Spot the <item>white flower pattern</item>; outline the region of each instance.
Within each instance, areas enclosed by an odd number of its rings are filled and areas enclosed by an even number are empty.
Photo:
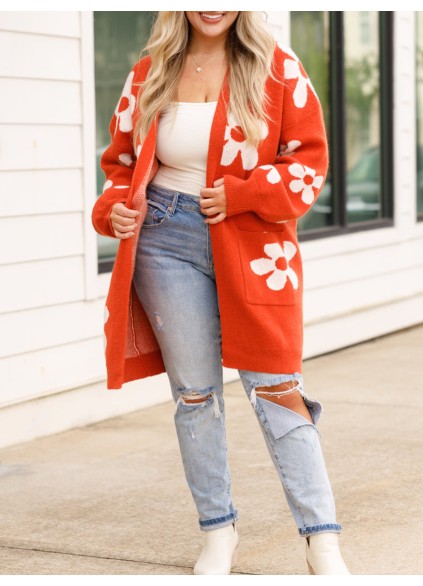
[[[314,189],[320,189],[323,183],[324,177],[316,175],[316,171],[309,167],[298,163],[294,163],[288,167],[288,169],[292,176],[297,177],[289,183],[290,190],[294,193],[301,193],[301,198],[304,203],[311,205],[315,198],[315,194]]]
[[[269,172],[265,175],[269,183],[274,184],[275,184],[281,181],[281,177],[277,169],[272,165],[263,165],[258,168]]]
[[[127,153],[121,153],[118,158],[121,164],[127,167],[131,167],[131,166],[134,162],[133,158],[132,158],[131,154]]]
[[[115,132],[116,134],[118,127],[121,132],[128,133],[133,129],[132,115],[135,109],[136,99],[131,92],[134,73],[135,72],[131,71],[126,81],[120,98],[115,110],[116,121]]]
[[[116,185],[115,187],[112,180],[108,180],[104,183],[103,188],[103,193],[108,189],[112,188],[113,187],[116,189],[124,189],[130,187],[129,185]]]
[[[294,154],[296,151],[301,145],[301,141],[297,140],[290,140],[286,145],[282,144],[281,144],[279,148],[280,148],[278,155],[278,157],[282,156],[286,156]]]
[[[271,290],[278,291],[283,289],[289,279],[294,289],[298,289],[299,284],[297,275],[293,269],[289,266],[289,261],[295,256],[297,249],[293,242],[289,241],[284,241],[282,246],[278,243],[269,243],[264,246],[264,251],[268,258],[259,258],[250,262],[250,266],[253,272],[257,275],[262,276],[271,272],[271,274],[266,280],[266,284]]]
[[[244,170],[250,170],[256,167],[258,160],[258,152],[256,148],[247,142],[239,124],[231,112],[228,113],[228,123],[225,129],[225,133],[224,137],[225,141],[222,154],[221,163],[222,166],[228,166],[233,163],[239,152],[241,156],[242,165]],[[264,121],[261,121],[261,136],[264,140],[268,133],[268,129]]]
[[[293,59],[285,59],[284,63],[285,77],[287,79],[297,79],[297,84],[293,93],[294,103],[297,108],[304,108],[307,102],[308,90],[309,87],[314,94],[316,93],[309,78],[304,74],[302,69],[300,66],[300,62],[297,56],[291,52]]]

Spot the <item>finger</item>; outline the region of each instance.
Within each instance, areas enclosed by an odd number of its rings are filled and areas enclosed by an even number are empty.
[[[202,213],[209,216],[220,212],[222,211],[220,207],[215,206],[213,207],[212,207],[205,209]]]
[[[205,198],[200,197],[200,206],[202,205],[206,207],[208,207],[212,205],[218,205],[223,202],[222,194],[218,193],[220,194],[214,194],[213,197]]]
[[[119,231],[115,229],[115,236],[120,239],[126,239],[131,237],[135,235],[135,233],[134,232],[124,233]]]
[[[121,232],[125,233],[128,232],[135,230],[136,226],[136,223],[133,223],[129,225],[124,225],[119,222],[115,222],[112,224],[114,227],[114,228]]]
[[[200,190],[200,196],[204,198],[208,198],[215,197],[216,195],[216,188],[204,188]]]
[[[220,178],[216,180],[215,181],[213,185],[214,187],[218,187],[224,184],[224,178],[222,178],[224,177]]]
[[[133,236],[134,236],[134,234],[133,232],[126,234],[121,233],[117,231],[115,231],[115,235],[117,239],[118,238],[122,240],[127,239]]]
[[[122,204],[118,204],[118,205],[114,207],[113,212],[118,215],[120,216],[133,218],[139,215],[139,210],[135,210],[127,207]]]
[[[112,214],[111,219],[115,224],[119,224],[123,226],[127,226],[135,224],[134,219],[135,218],[128,218],[123,216]]]
[[[205,223],[214,224],[221,222],[226,217],[226,213],[222,212],[215,218],[207,218],[205,221],[204,219]]]
[[[214,198],[211,198],[206,200],[200,199],[200,208],[203,209],[207,209],[209,208],[217,205],[217,203]]]

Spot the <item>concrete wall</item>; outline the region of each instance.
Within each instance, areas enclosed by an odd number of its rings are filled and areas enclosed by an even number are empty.
[[[0,230],[0,333],[0,447],[125,413],[170,398],[166,374],[129,383],[120,391],[106,391],[103,346],[103,310],[110,274],[97,275],[97,241],[89,220],[96,191],[95,179],[94,72],[92,12],[62,12],[52,13],[4,12],[0,14],[0,54],[13,56],[0,62],[0,177],[1,185]],[[423,321],[423,224],[416,224],[414,12],[395,13],[394,61],[395,95],[395,227],[306,242],[302,246],[305,269],[305,358],[315,356]],[[269,25],[277,40],[289,44],[289,12],[269,12]],[[224,368],[225,382],[237,378],[237,370]]]

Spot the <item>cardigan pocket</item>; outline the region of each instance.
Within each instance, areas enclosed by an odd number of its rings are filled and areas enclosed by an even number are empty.
[[[147,201],[147,210],[145,218],[142,227],[156,227],[161,225],[169,216],[171,206],[167,206],[160,202],[149,198]]]
[[[293,242],[284,230],[275,232],[254,232],[238,229],[238,249],[244,283],[246,300],[249,304],[268,305],[292,305],[300,302],[302,291],[302,264],[297,241]]]

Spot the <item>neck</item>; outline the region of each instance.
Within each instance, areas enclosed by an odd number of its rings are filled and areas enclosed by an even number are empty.
[[[226,53],[227,34],[225,33],[218,37],[213,38],[209,38],[201,36],[194,30],[192,30],[189,46],[189,52],[197,56],[205,58],[209,56],[212,57],[212,56]]]

